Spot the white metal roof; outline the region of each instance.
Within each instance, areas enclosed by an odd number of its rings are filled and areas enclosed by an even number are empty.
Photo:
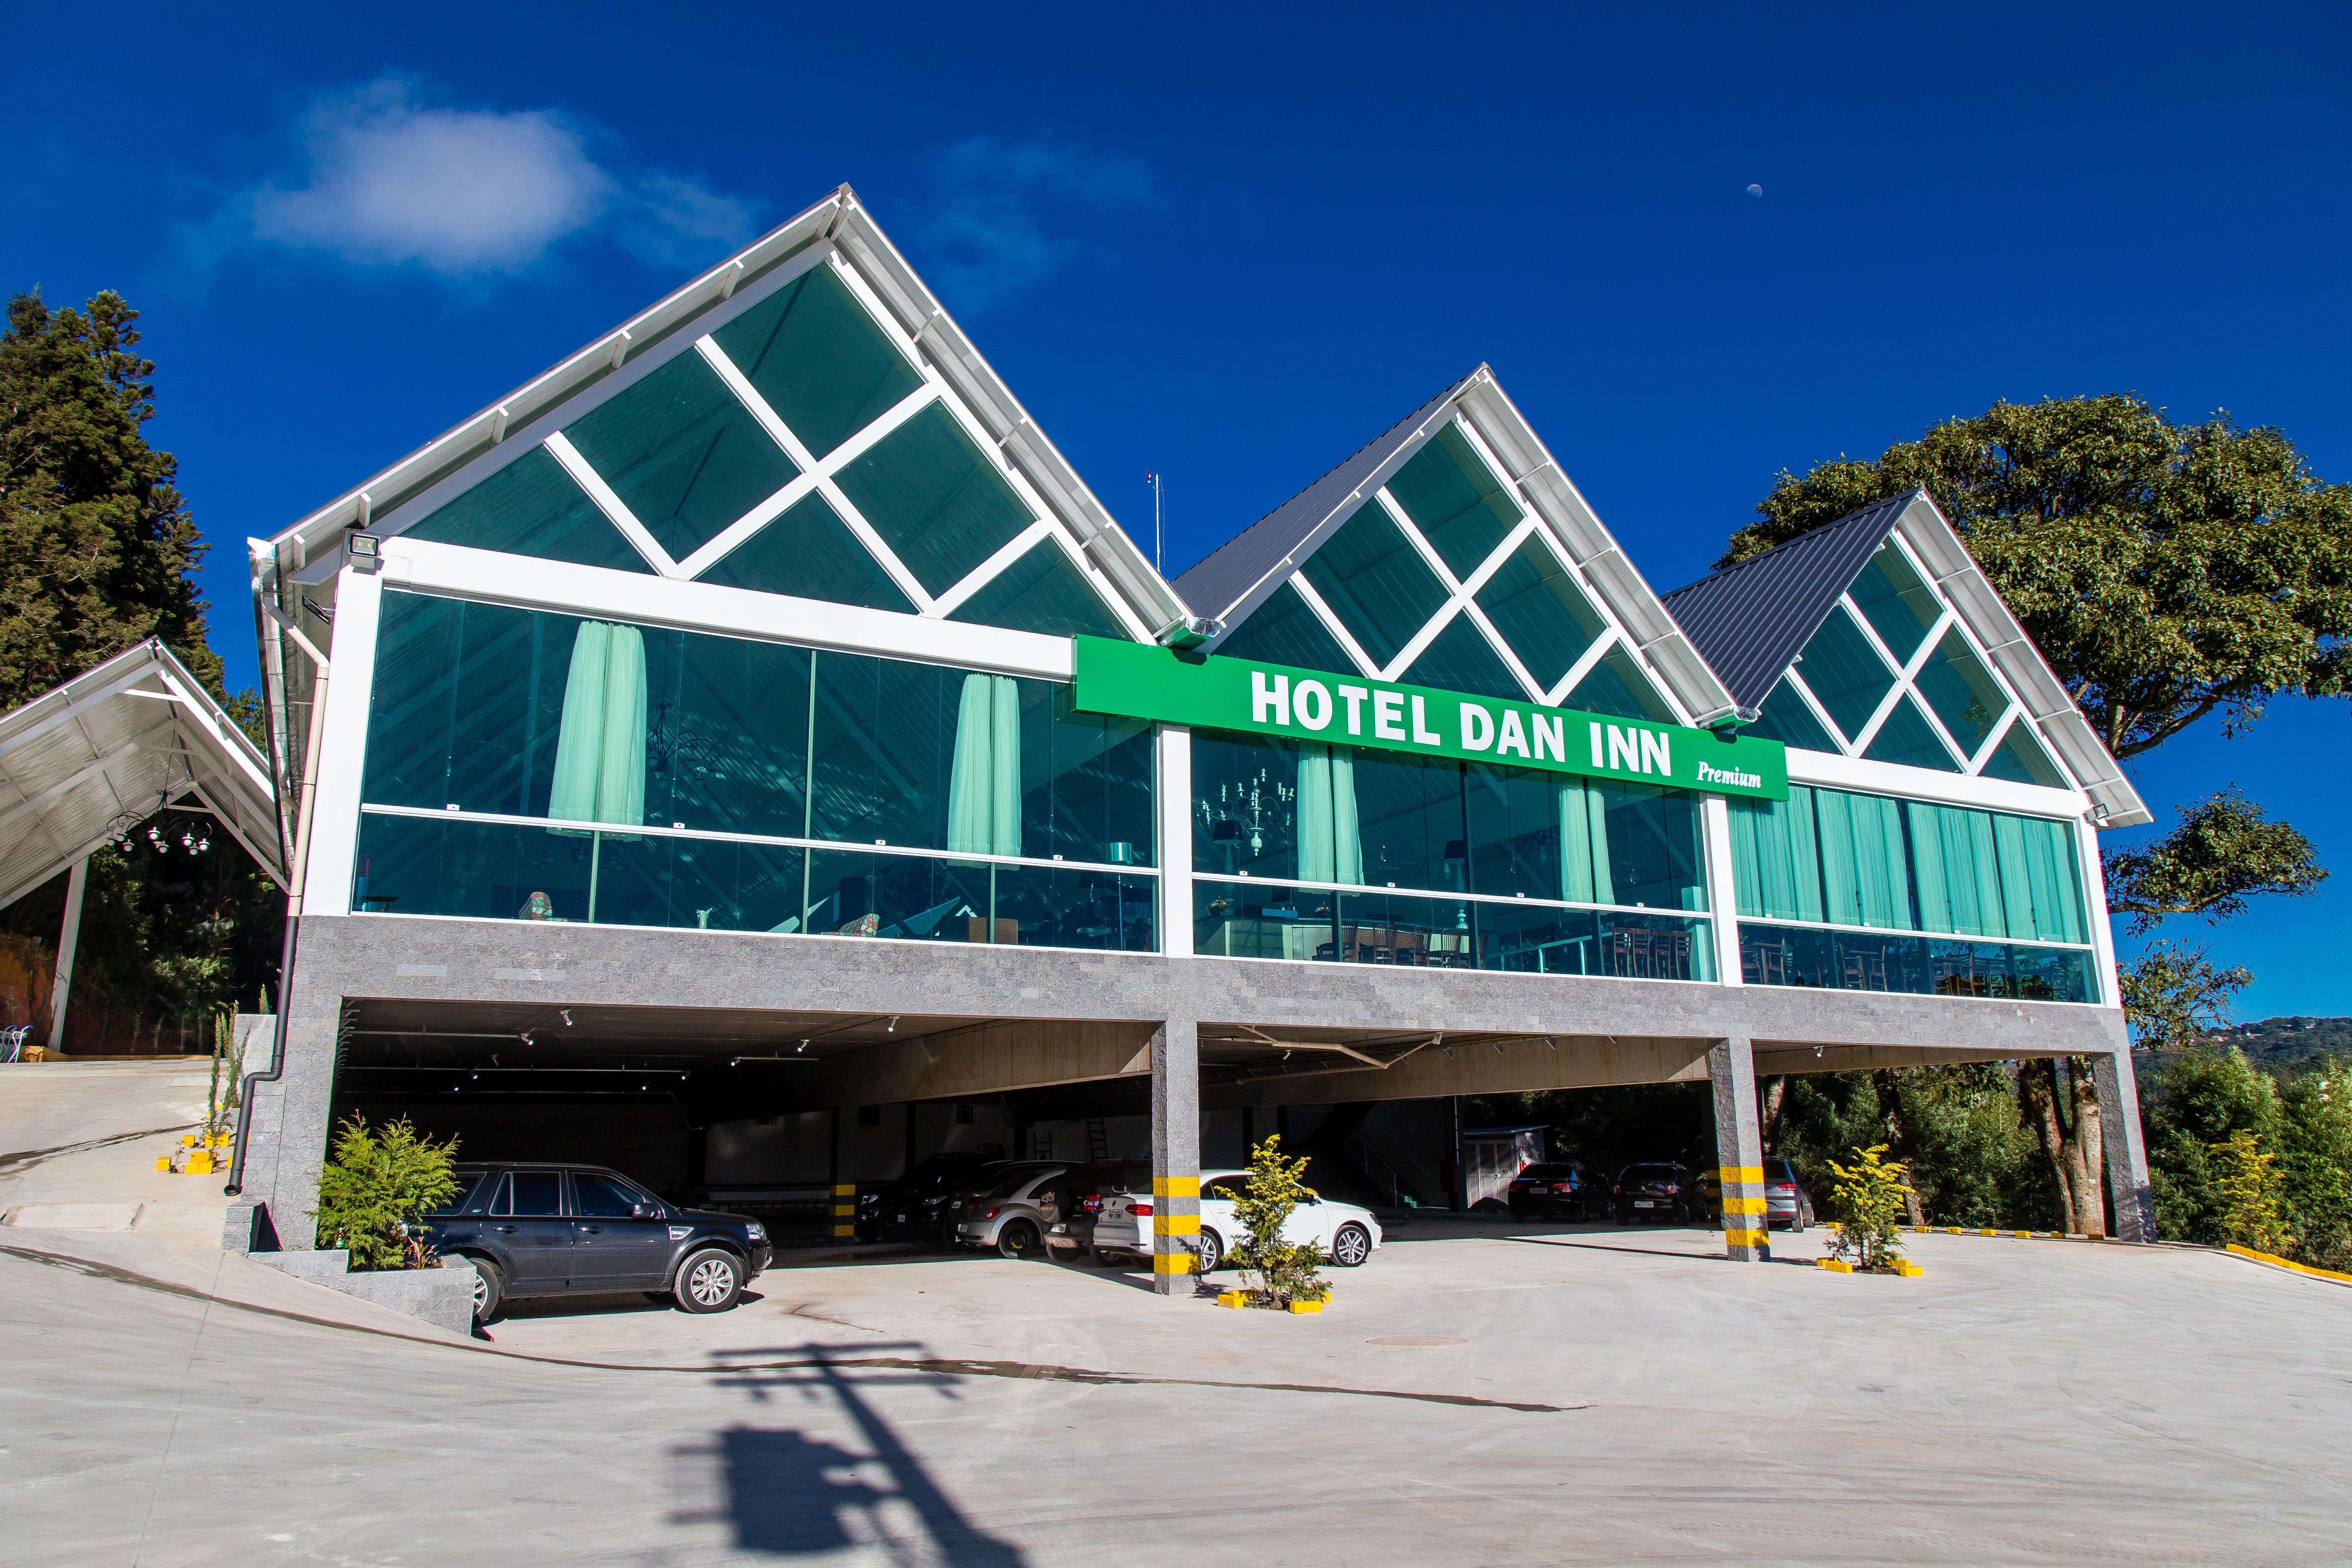
[[[163,643],[151,639],[0,717],[0,906],[13,902],[167,804],[201,804],[281,887],[285,867],[270,775],[263,756]]]

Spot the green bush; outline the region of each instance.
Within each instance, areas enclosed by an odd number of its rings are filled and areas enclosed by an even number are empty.
[[[1258,1279],[1255,1292],[1260,1304],[1286,1310],[1293,1301],[1321,1300],[1329,1293],[1319,1274],[1320,1250],[1316,1245],[1285,1242],[1284,1228],[1300,1201],[1318,1195],[1301,1181],[1309,1157],[1286,1158],[1280,1152],[1278,1133],[1256,1146],[1253,1152],[1247,1195],[1235,1200],[1236,1215],[1247,1233],[1245,1241],[1233,1248],[1231,1258],[1236,1268]]]
[[[1841,1217],[1832,1255],[1851,1260],[1864,1271],[1892,1272],[1900,1257],[1900,1229],[1906,1215],[1906,1195],[1913,1191],[1904,1181],[1905,1168],[1901,1163],[1881,1163],[1886,1144],[1854,1149],[1855,1163],[1850,1167],[1832,1160],[1829,1166],[1838,1180],[1832,1192],[1832,1205]]]
[[[447,1202],[457,1191],[451,1167],[457,1140],[439,1144],[418,1135],[405,1117],[373,1132],[362,1117],[354,1116],[343,1125],[320,1179],[316,1247],[350,1249],[350,1268],[365,1272],[421,1266],[428,1256],[420,1244],[431,1228],[423,1225],[423,1214]]]

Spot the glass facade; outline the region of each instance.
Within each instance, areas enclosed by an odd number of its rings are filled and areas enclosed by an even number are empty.
[[[2072,823],[1793,784],[1788,802],[1731,801],[1729,814],[1743,973],[1749,983],[2090,1002],[2099,1000],[2083,879]]]
[[[524,919],[541,892],[550,919],[772,931],[834,931],[1069,945],[1150,948],[1147,872],[1109,870],[1154,864],[1150,727],[1061,711],[1064,689],[1051,682],[395,592],[384,594],[362,789],[362,910]],[[477,820],[488,816],[539,819],[551,825]]]
[[[1310,555],[1299,571],[1376,664],[1385,668],[1446,601],[1446,589],[1377,499],[1366,502]]]
[[[1298,590],[1294,580],[1281,584],[1240,625],[1215,645],[1216,653],[1267,663],[1318,669],[1354,677],[1362,673]]]

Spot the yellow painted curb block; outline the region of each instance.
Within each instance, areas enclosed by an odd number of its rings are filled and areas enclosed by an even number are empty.
[[[1297,1314],[1321,1313],[1325,1310],[1326,1302],[1319,1300],[1312,1301],[1293,1301],[1288,1304],[1288,1311]]]
[[[1924,1268],[1916,1263],[1906,1259],[1896,1261],[1895,1271],[1898,1276],[1908,1278],[1924,1276]]]
[[[2227,1252],[2314,1277],[2352,1283],[2352,1275],[2323,1269],[2297,1263],[2283,1258],[2247,1247],[2238,1244],[2226,1244]]]
[[[1248,1295],[1247,1291],[1234,1290],[1219,1293],[1216,1299],[1216,1304],[1221,1307],[1240,1310],[1248,1306]]]
[[[1853,1264],[1840,1258],[1823,1258],[1817,1260],[1819,1267],[1829,1271],[1850,1274],[1853,1271]]]
[[[163,1155],[157,1157],[155,1163],[155,1168],[158,1173],[174,1173],[171,1155]]]
[[[183,1134],[179,1141],[182,1147],[194,1147],[198,1140],[194,1134]]]
[[[215,1163],[212,1152],[206,1149],[198,1149],[189,1155],[184,1167],[184,1173],[203,1175],[213,1173]]]

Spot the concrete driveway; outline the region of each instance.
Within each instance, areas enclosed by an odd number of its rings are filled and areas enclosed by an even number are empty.
[[[1797,1264],[1729,1265],[1704,1232],[1452,1226],[1402,1229],[1318,1319],[1160,1301],[1131,1275],[976,1257],[772,1270],[735,1313],[701,1319],[634,1301],[525,1308],[494,1328],[495,1343],[462,1341],[176,1237],[0,1228],[0,1312],[13,1328],[0,1368],[2,1557],[45,1563],[1097,1563],[1138,1558],[1277,1563],[2337,1563],[2352,1530],[2352,1290],[2201,1252],[1946,1237],[1917,1238],[1924,1279],[1847,1278]]]

